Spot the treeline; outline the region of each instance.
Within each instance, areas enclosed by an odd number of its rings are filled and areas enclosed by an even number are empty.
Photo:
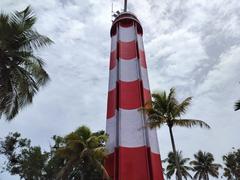
[[[11,133],[0,141],[0,155],[4,157],[5,161],[2,171],[10,173],[12,175],[18,175],[21,179],[30,180],[61,180],[65,179],[86,180],[102,180],[103,178],[108,179],[108,175],[103,165],[107,152],[105,148],[105,144],[107,140],[107,136],[104,131],[91,132],[89,128],[85,126],[81,126],[76,130],[63,137],[56,135],[52,137],[53,143],[51,146],[49,151],[43,151],[40,146],[32,146],[30,140],[26,138],[22,138],[20,133]],[[177,151],[177,157],[181,172],[182,178],[187,179],[209,180],[209,177],[224,178],[230,180],[240,180],[240,149],[232,149],[234,150],[222,156],[223,164],[216,163],[213,154],[209,152],[205,152],[200,150],[195,154],[193,159],[183,157],[182,151]],[[169,152],[168,157],[162,160],[163,165],[167,168],[162,169],[166,179],[178,179],[175,157],[173,152]],[[223,169],[223,174],[220,174],[220,169]]]
[[[52,136],[53,144],[50,148],[50,151],[43,151],[40,146],[32,146],[30,139],[22,138],[20,133],[11,133],[2,140],[0,142],[0,155],[2,155],[6,161],[1,171],[9,172],[12,175],[19,175],[21,179],[30,180],[64,180],[69,179],[94,180],[103,179],[103,177],[109,178],[103,166],[103,160],[106,154],[105,145],[107,138],[107,136],[104,131],[91,132],[89,128],[85,126],[82,126],[75,131],[63,137],[59,136]]]
[[[193,159],[183,157],[183,155],[181,151],[177,151],[177,156],[179,163],[182,177],[185,179],[204,180],[209,180],[210,177],[221,178],[223,178],[229,180],[239,180],[240,178],[240,149],[232,149],[234,150],[222,156],[223,164],[215,163],[215,159],[213,154],[209,152],[205,152],[200,150],[196,153],[193,155]],[[173,152],[169,152],[167,158],[163,160],[162,161],[165,166],[164,171],[165,179],[178,179],[178,176],[177,169]],[[222,169],[223,174],[220,174],[220,169]]]

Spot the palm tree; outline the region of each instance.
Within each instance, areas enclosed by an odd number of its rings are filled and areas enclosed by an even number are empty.
[[[48,45],[53,42],[47,37],[40,34],[32,28],[36,21],[37,20],[29,6],[26,9],[20,12],[16,12],[10,15],[4,13],[0,13],[0,116],[5,115],[7,120],[13,119],[22,107],[23,107],[27,104],[32,102],[34,96],[41,86],[45,85],[49,78],[48,73],[43,69],[44,64],[43,60],[35,55],[34,56],[34,51],[40,48]]]
[[[229,153],[223,156],[224,166],[224,171],[223,176],[227,178],[227,180],[239,180],[240,178],[240,149],[236,149],[238,150],[234,150],[233,152],[229,152]],[[235,149],[234,147],[233,149]]]
[[[205,180],[209,180],[209,175],[213,177],[214,177],[218,178],[219,174],[218,169],[222,167],[220,164],[213,163],[214,161],[214,159],[213,154],[212,154],[208,152],[202,152],[201,150],[194,154],[194,156],[195,160],[191,161],[190,163],[193,167],[193,171],[195,171],[194,178],[195,179],[201,180],[201,179]]]
[[[171,178],[174,174],[176,175],[176,179],[178,180],[179,179],[177,169],[175,158],[175,156],[173,152],[169,152],[167,160],[168,164],[166,169],[167,173],[165,174],[167,174],[167,178]],[[177,154],[177,158],[179,163],[181,174],[186,180],[188,176],[189,177],[192,178],[192,177],[189,173],[188,171],[190,171],[193,169],[185,164],[191,159],[189,158],[183,158],[181,150],[180,153],[178,150]]]
[[[105,147],[105,143],[107,139],[107,136],[104,131],[101,131],[96,133],[92,133],[86,126],[82,126],[75,131],[66,136],[60,144],[56,151],[56,155],[65,159],[63,167],[58,174],[57,179],[74,179],[79,176],[83,179],[88,179],[85,177],[92,178],[89,176],[96,174],[103,174],[105,179],[109,179],[107,172],[102,164],[104,159],[106,155]]]
[[[235,104],[235,111],[240,110],[240,100],[238,100]]]
[[[205,128],[209,129],[210,127],[208,124],[203,121],[199,120],[191,119],[182,119],[181,116],[186,113],[186,111],[190,104],[193,97],[189,97],[179,103],[177,99],[176,98],[175,89],[171,87],[170,91],[171,92],[167,95],[166,91],[152,94],[153,100],[148,102],[143,109],[147,114],[148,116],[148,120],[147,125],[151,128],[160,128],[164,123],[168,126],[170,134],[173,152],[175,156],[176,166],[178,170],[178,179],[181,180],[181,173],[179,163],[178,163],[176,150],[172,128],[175,126],[185,127],[190,128],[196,126],[200,126],[201,128]]]

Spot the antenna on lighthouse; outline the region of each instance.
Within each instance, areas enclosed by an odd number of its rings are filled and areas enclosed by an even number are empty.
[[[114,6],[112,1],[112,13],[111,11],[112,15],[111,18],[112,16],[112,21],[113,23],[114,19],[118,17],[121,12],[119,10],[115,11],[114,10],[113,6],[114,8]]]
[[[127,0],[124,0],[124,12],[127,12]]]

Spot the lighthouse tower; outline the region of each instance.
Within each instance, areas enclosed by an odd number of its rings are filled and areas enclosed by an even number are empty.
[[[151,99],[148,77],[146,61],[142,37],[143,33],[142,27],[139,21],[135,15],[129,12],[126,12],[126,3],[125,5],[125,11],[119,14],[113,22],[110,33],[111,38],[110,68],[107,110],[106,131],[109,137],[107,144],[108,156],[105,163],[105,167],[110,177],[114,180],[163,180],[163,175],[158,142],[156,131],[155,129],[152,130],[146,127],[147,116],[143,112],[139,110],[147,102]]]

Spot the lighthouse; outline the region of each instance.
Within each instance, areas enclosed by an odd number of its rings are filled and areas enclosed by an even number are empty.
[[[143,30],[141,24],[135,15],[127,11],[127,5],[125,0],[124,11],[117,16],[113,22],[110,32],[111,40],[111,47],[109,69],[109,81],[108,92],[107,109],[106,132],[110,136],[106,145],[108,153],[105,163],[105,167],[110,177],[114,180],[163,180],[163,175],[159,149],[157,134],[155,129],[151,129],[146,126],[147,116],[144,112],[140,110],[151,98],[145,54],[143,40]]]

